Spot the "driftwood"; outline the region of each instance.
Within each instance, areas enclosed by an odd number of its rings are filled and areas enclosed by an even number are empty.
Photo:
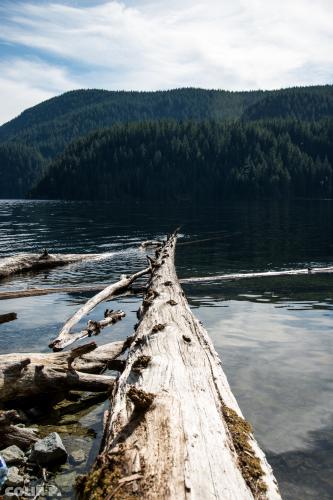
[[[255,273],[240,273],[217,275],[202,277],[184,278],[179,281],[182,283],[203,282],[235,280],[255,278],[264,278],[284,276],[306,275],[319,274],[328,274],[333,273],[333,267],[307,267],[309,268],[294,269],[279,271],[253,272]]]
[[[10,446],[14,444],[18,446],[23,449],[27,449],[38,439],[35,432],[32,430],[18,427],[14,424],[20,422],[20,417],[18,413],[14,410],[10,410],[8,411],[0,411],[0,439],[1,447],[4,448]]]
[[[41,288],[30,288],[18,290],[11,290],[0,292],[0,300],[5,300],[17,298],[23,298],[36,296],[40,296],[58,293],[76,293],[85,292],[100,291],[105,288],[105,284],[95,284],[93,285],[87,285],[71,287],[63,287]],[[134,287],[130,286],[125,292],[119,292],[120,296],[135,295],[141,293],[145,291],[145,287]],[[114,295],[116,298],[117,294]]]
[[[120,292],[127,289],[134,281],[148,273],[151,272],[151,268],[149,267],[129,276],[124,276],[117,282],[105,288],[99,293],[94,296],[85,303],[65,324],[58,335],[48,346],[56,350],[60,350],[74,342],[78,338],[83,338],[74,334],[70,334],[71,330],[80,320],[100,303],[111,298]]]
[[[191,499],[280,499],[278,488],[271,469],[252,434],[250,425],[245,421],[229,386],[221,366],[221,362],[206,331],[192,314],[177,278],[174,266],[174,255],[176,238],[174,234],[157,253],[156,261],[152,263],[152,274],[150,285],[138,314],[139,320],[124,370],[115,384],[111,398],[111,411],[106,413],[103,444],[92,471],[78,482],[78,491],[81,498],[95,500],[102,498],[117,499],[131,498],[172,500]]]
[[[17,319],[17,314],[13,312],[12,313],[2,314],[0,316],[0,324],[1,324],[12,321]]]
[[[285,276],[321,274],[328,274],[333,273],[333,267],[315,267],[311,268],[292,269],[281,271],[271,271],[252,273],[240,273],[217,275],[202,277],[194,277],[179,279],[180,284],[201,282],[222,281],[247,279],[248,278],[260,278]],[[72,293],[98,291],[105,289],[105,284],[94,284],[90,285],[71,287],[37,288],[31,288],[23,290],[17,290],[0,292],[0,300],[4,300],[17,298],[21,298],[46,295],[56,293]],[[134,289],[133,290],[129,289],[127,293],[132,293],[143,292],[140,288],[138,290]]]
[[[99,260],[105,258],[107,258],[108,254],[50,254],[46,251],[39,254],[29,253],[25,253],[10,257],[2,258],[0,261],[0,279],[1,279],[16,273],[30,271],[35,271],[43,269],[56,267],[87,260]]]
[[[49,346],[55,351],[61,350],[65,347],[73,343],[78,340],[94,335],[98,335],[102,329],[117,322],[122,319],[126,314],[122,311],[110,311],[106,310],[104,319],[100,321],[89,320],[85,329],[79,332],[75,333],[69,333],[68,337],[63,339],[62,343],[55,343],[55,341],[52,341]]]
[[[10,401],[38,396],[42,394],[62,392],[72,389],[96,392],[108,391],[113,387],[114,377],[99,374],[107,368],[112,369],[120,369],[123,365],[116,359],[130,344],[130,339],[124,342],[116,342],[96,348],[95,342],[81,346],[68,352],[54,353],[25,353],[0,355],[0,405]]]

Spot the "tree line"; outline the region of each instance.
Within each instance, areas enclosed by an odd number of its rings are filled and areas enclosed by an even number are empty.
[[[290,119],[249,122],[238,121],[230,122],[206,121],[171,121],[145,122],[121,125],[117,125],[107,130],[97,131],[71,144],[61,156],[52,163],[46,175],[31,192],[32,197],[68,199],[112,200],[207,201],[235,198],[284,197],[331,197],[333,193],[332,169],[333,155],[333,119],[325,119],[315,122],[302,122]]]

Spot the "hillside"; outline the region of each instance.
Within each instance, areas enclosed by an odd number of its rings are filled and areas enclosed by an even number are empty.
[[[212,120],[222,121],[239,120],[251,121],[252,120],[281,118],[311,121],[333,116],[333,86],[326,86],[296,88],[274,91],[231,92],[188,88],[154,92],[134,92],[95,90],[82,90],[69,92],[49,100],[25,111],[15,119],[0,127],[0,145],[10,144],[10,154],[7,153],[6,160],[0,160],[0,171],[1,177],[0,196],[22,197],[22,184],[29,191],[36,181],[40,179],[41,172],[47,170],[50,162],[59,156],[71,142],[84,137],[94,131],[106,129],[116,124],[134,122],[171,119],[182,121],[190,119],[195,121]],[[22,158],[24,148],[28,148],[26,162],[29,166],[26,177],[22,168],[19,176],[12,176],[11,169],[15,171],[16,156],[20,158],[20,163],[25,162]],[[4,183],[11,179],[10,195]],[[34,163],[30,158],[31,154],[39,159]],[[34,174],[30,171],[35,163],[36,167]],[[39,166],[43,161],[43,169]]]
[[[23,144],[15,144],[8,143],[4,144],[0,144],[0,198],[24,198],[30,188],[39,180],[43,173],[44,161],[42,157],[35,149]]]
[[[110,200],[209,201],[238,197],[242,198],[304,196],[328,197],[333,195],[333,153],[332,148],[333,120],[326,119],[316,123],[303,123],[291,120],[246,123],[242,122],[224,123],[212,121],[196,123],[192,121],[188,122],[165,121],[115,126],[109,130],[97,132],[69,146],[64,155],[53,163],[47,175],[32,192],[33,197],[72,199]]]
[[[217,119],[233,119],[241,116],[246,107],[254,103],[263,96],[264,92],[232,92],[196,89],[176,89],[171,91],[151,92],[118,92],[98,90],[85,90],[73,91],[40,104],[24,112],[17,118],[0,127],[0,142],[11,140],[28,144],[38,149],[45,158],[52,158],[62,151],[69,142],[94,130],[109,127],[116,123],[120,123],[147,120],[172,119],[180,120],[191,119],[199,120],[212,118]]]

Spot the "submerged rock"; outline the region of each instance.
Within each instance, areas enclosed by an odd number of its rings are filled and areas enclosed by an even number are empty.
[[[80,449],[72,451],[71,456],[72,461],[76,464],[78,464],[83,462],[86,460],[86,456],[84,450]]]
[[[0,454],[4,459],[7,465],[18,464],[24,463],[26,459],[25,456],[24,452],[17,446],[16,445],[12,445],[0,451]]]
[[[37,463],[41,465],[45,465],[57,462],[61,463],[66,461],[68,455],[66,450],[58,433],[54,432],[44,438],[37,441],[33,446],[32,451],[30,456],[30,460]]]
[[[19,469],[15,466],[13,466],[8,469],[8,473],[6,482],[6,486],[12,486],[16,487],[17,486],[21,486],[24,482],[24,477],[20,474]]]

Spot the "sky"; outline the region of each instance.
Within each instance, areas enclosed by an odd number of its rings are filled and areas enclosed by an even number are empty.
[[[63,92],[79,88],[94,88],[136,90],[152,90],[185,87],[195,87],[234,90],[271,89],[294,86],[333,83],[333,0],[128,0],[124,1],[88,0],[0,0],[0,124],[8,121],[27,108]]]

